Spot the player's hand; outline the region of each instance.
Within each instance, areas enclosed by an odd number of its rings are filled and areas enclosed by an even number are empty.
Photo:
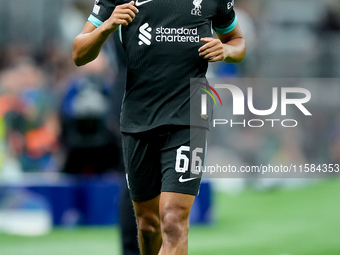
[[[199,55],[210,62],[214,62],[221,61],[225,60],[229,55],[228,45],[224,44],[218,39],[213,38],[209,37],[205,37],[200,40],[205,43],[202,47],[199,48]]]
[[[130,2],[125,4],[119,5],[117,5],[113,12],[108,20],[109,25],[110,27],[109,28],[112,32],[117,30],[120,24],[126,26],[132,22],[135,17],[135,16],[139,11],[134,5],[134,1]]]

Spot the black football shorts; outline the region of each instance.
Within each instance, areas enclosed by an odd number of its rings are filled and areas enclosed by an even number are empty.
[[[201,174],[200,167],[204,165],[206,150],[206,134],[207,130],[202,128],[194,128],[186,126],[171,126],[169,125],[156,128],[148,131],[137,133],[122,133],[123,152],[127,183],[129,188],[132,200],[137,201],[146,201],[156,197],[162,192],[173,192],[186,194],[197,195],[198,193],[201,181]]]

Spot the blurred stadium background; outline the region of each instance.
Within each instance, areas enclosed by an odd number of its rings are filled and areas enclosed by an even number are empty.
[[[77,69],[71,61],[72,39],[80,32],[93,4],[93,0],[0,0],[0,244],[0,255],[81,254],[120,254],[118,207],[123,179],[120,151],[118,126],[120,99],[123,93],[124,63],[122,52],[114,37],[105,45],[103,54],[93,64]],[[209,144],[211,162],[231,162],[236,165],[255,165],[262,163],[302,164],[307,163],[340,163],[340,0],[237,0],[235,4],[248,46],[247,56],[242,64],[232,65],[218,63],[210,66],[208,76],[223,78],[245,77],[264,78],[298,78],[300,83],[311,84],[313,117],[301,120],[302,125],[288,133],[278,129],[274,130],[235,128],[211,136]],[[210,179],[204,182],[202,196],[194,206],[189,243],[189,254],[197,255],[210,253],[218,255],[340,255],[339,189],[339,174],[331,174],[324,179],[300,178],[266,178]],[[107,156],[107,151],[114,152]]]

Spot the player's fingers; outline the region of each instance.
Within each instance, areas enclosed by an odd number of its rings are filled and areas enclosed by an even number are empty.
[[[128,3],[128,8],[130,8],[133,12],[138,13],[139,11],[135,5],[134,6],[135,2],[134,1],[130,1],[132,2]]]
[[[214,45],[212,44],[208,46],[211,46],[207,48],[199,53],[200,56],[204,56],[204,57],[212,53],[214,53],[215,56],[217,52],[218,53],[222,50],[217,46],[219,45]]]
[[[129,16],[124,19],[128,22],[128,24],[132,22],[132,21],[134,19]]]
[[[126,10],[130,10],[135,13],[137,13],[140,11],[131,3],[135,3],[132,1],[130,3],[122,4],[123,5],[119,5],[114,9],[118,12],[119,11]]]
[[[127,20],[123,19],[119,19],[117,22],[117,24],[124,25],[122,26],[127,26],[129,23]]]
[[[218,56],[212,57],[207,61],[209,62],[213,62],[222,61],[223,59],[223,57],[219,55]]]
[[[200,47],[198,51],[201,53],[202,53],[209,49],[210,47],[211,49],[211,44],[210,43],[206,43],[206,44],[201,47]]]
[[[119,15],[129,15],[132,19],[135,18],[136,15],[132,10],[126,9],[123,11],[116,14]]]
[[[114,21],[116,24],[127,25],[133,21],[133,17],[129,16],[131,15],[125,14],[121,14],[117,16],[116,16],[114,20],[116,21]]]
[[[207,49],[199,53],[200,56],[203,57],[204,57],[212,52],[210,49],[211,48]]]
[[[124,21],[123,20],[127,22],[124,22],[124,26],[126,24],[127,25],[132,22],[133,18],[129,17],[131,16],[126,15],[126,16],[120,18],[120,20]]]
[[[202,52],[210,48],[214,47],[219,44],[219,41],[218,40],[214,40],[213,38],[202,38],[201,41],[202,41],[204,40],[202,39],[207,39],[205,40],[204,41],[207,43],[201,47],[200,47],[198,51],[201,52]]]
[[[205,44],[197,50],[200,52],[203,52],[204,51],[210,47],[209,42]]]
[[[204,56],[203,58],[209,60],[213,58],[223,58],[223,54],[222,54],[219,52],[214,52],[210,53]]]
[[[210,37],[205,37],[200,39],[202,40],[200,41],[205,42],[209,42],[214,40],[214,38]]]
[[[219,51],[214,51],[212,52],[207,54],[203,56],[202,57],[210,62],[214,62],[219,61],[224,59],[223,54],[223,52]]]
[[[224,57],[223,47],[222,49],[220,46],[221,45],[217,45],[213,47],[208,49],[201,53],[200,52],[200,56],[209,61],[210,62],[214,62],[222,60]]]
[[[131,13],[132,14],[133,12],[133,16],[134,15],[137,13],[132,10],[133,9],[128,8],[124,8],[126,9],[121,9],[121,12],[124,13]]]

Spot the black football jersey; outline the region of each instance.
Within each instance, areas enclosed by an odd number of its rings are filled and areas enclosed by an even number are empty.
[[[135,0],[135,5],[139,10],[134,20],[127,26],[120,26],[118,33],[127,57],[127,78],[126,89],[123,101],[121,117],[121,132],[142,132],[163,125],[190,125],[190,99],[193,95],[193,90],[190,90],[190,78],[204,78],[207,70],[208,61],[199,56],[198,49],[204,44],[199,40],[204,37],[212,37],[212,29],[221,34],[231,32],[237,24],[237,18],[233,10],[234,0]],[[98,27],[110,16],[117,5],[130,2],[129,0],[96,0],[93,10],[88,20],[94,25]],[[210,120],[200,119],[197,124],[207,128]]]

